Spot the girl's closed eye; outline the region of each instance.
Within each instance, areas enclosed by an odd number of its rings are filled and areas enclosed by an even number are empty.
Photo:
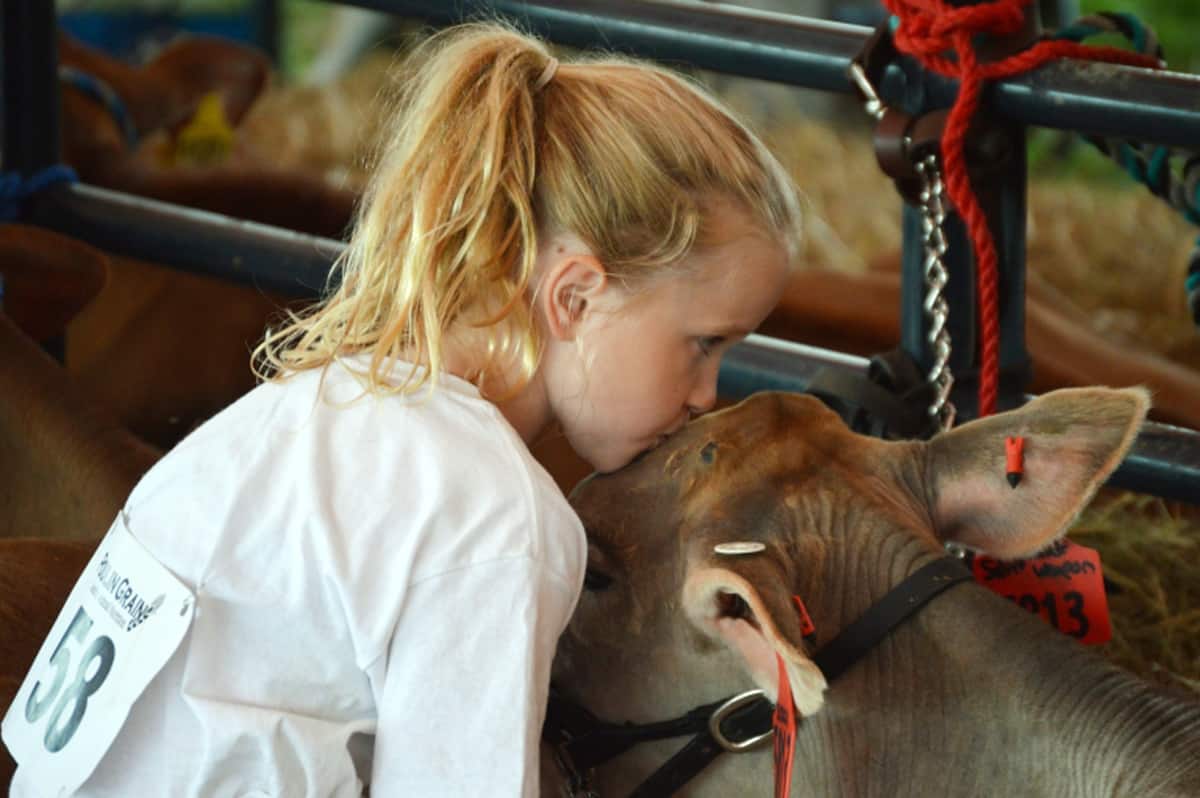
[[[726,340],[725,336],[708,336],[697,339],[697,346],[703,356],[708,356]]]

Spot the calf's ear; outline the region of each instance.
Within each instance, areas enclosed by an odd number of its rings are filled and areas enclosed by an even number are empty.
[[[787,671],[795,708],[803,715],[811,715],[821,708],[827,683],[822,673],[805,653],[798,613],[778,569],[772,567],[766,553],[740,557],[735,569],[710,565],[690,568],[683,589],[684,607],[690,621],[704,634],[723,643],[739,654],[748,673],[770,700],[776,701],[778,694],[778,658],[782,659]]]
[[[1065,389],[1046,394],[1018,409],[976,420],[940,435],[928,443],[928,464],[935,529],[942,539],[956,541],[999,558],[1015,558],[1032,555],[1061,535],[1129,450],[1150,405],[1149,393],[1141,388],[1116,389],[1098,388]],[[1023,437],[1023,475],[1014,489],[1006,478],[1006,437]]]

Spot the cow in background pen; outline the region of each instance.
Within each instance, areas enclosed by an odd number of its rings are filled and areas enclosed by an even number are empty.
[[[235,129],[271,81],[271,66],[265,56],[249,46],[215,37],[187,36],[173,41],[144,66],[127,65],[60,32],[58,39],[63,159],[85,182],[128,193],[327,237],[340,238],[350,229],[357,193],[333,186],[318,175],[276,169],[258,164],[254,154],[239,150]],[[194,133],[192,148],[182,145]]]

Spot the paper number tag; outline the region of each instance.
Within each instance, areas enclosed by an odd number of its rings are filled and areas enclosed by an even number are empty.
[[[48,796],[73,792],[89,777],[121,728],[135,700],[175,651],[193,619],[193,594],[133,538],[120,515],[100,544],[73,589],[2,722],[3,740],[29,780]]]
[[[1063,539],[1037,557],[1024,560],[1000,560],[978,555],[973,558],[972,567],[976,581],[1033,613],[1038,614],[1058,630],[1087,644],[1106,643],[1111,637],[1111,628],[1099,554],[1094,550]]]

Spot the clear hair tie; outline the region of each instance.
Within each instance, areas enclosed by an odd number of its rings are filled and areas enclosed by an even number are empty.
[[[554,77],[557,71],[560,62],[555,57],[551,56],[548,60],[542,72],[534,83],[533,91],[539,91],[547,85]]]

